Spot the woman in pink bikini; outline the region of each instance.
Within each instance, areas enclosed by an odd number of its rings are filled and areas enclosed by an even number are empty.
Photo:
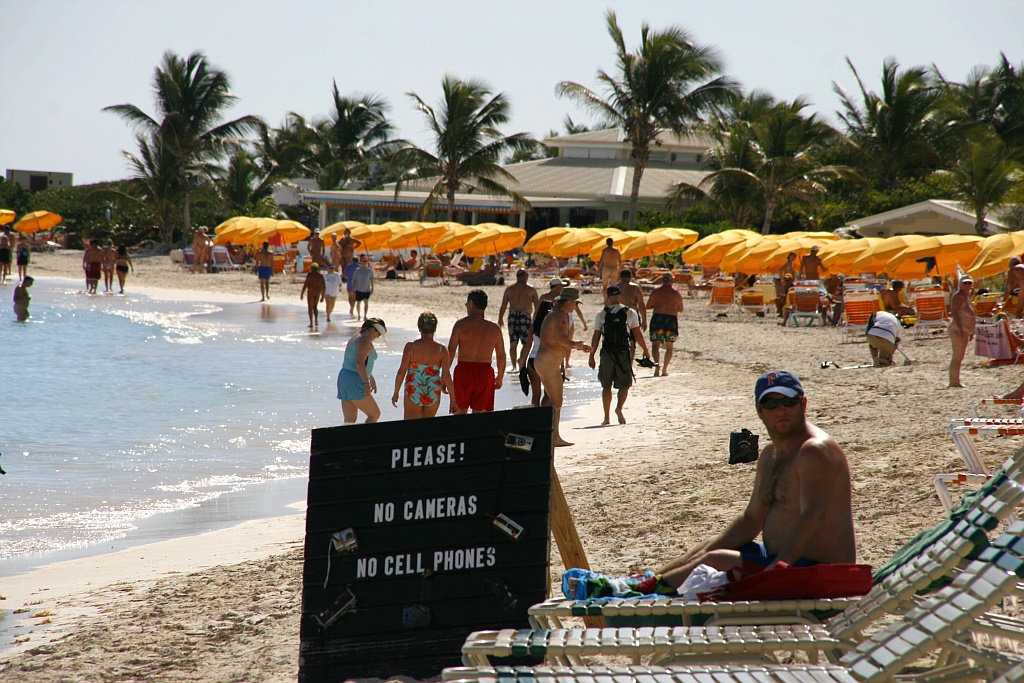
[[[437,318],[433,313],[425,312],[418,317],[417,325],[422,337],[405,345],[401,366],[397,374],[392,402],[396,407],[403,384],[405,389],[404,410],[404,419],[432,417],[438,412],[442,392],[449,395],[453,410],[457,409],[455,405],[454,390],[449,370],[450,361],[447,348],[433,339],[437,326]]]

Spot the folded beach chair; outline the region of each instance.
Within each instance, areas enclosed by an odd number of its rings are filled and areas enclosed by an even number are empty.
[[[444,275],[444,266],[440,260],[431,259],[424,262],[420,282],[421,286],[433,281],[441,285],[445,284]]]
[[[989,473],[970,437],[977,435],[992,437],[997,436],[1024,436],[1024,421],[1016,419],[972,418],[958,418],[950,421],[949,430],[953,441],[967,468],[967,472],[952,474],[943,473],[936,475],[934,482],[938,498],[944,509],[948,512],[952,509],[952,498],[948,489],[949,484],[977,484],[985,482],[989,477]]]
[[[808,326],[812,326],[817,322],[824,326],[824,314],[821,299],[821,289],[817,287],[794,286],[791,291],[793,298],[793,310],[788,319],[788,326],[799,327],[802,321]]]
[[[1016,657],[969,645],[961,635],[1017,590],[1018,579],[1024,576],[1024,537],[1024,524],[1016,522],[947,586],[932,594],[893,623],[859,643],[847,639],[829,624],[807,626],[693,627],[630,629],[593,629],[481,632],[470,636],[463,648],[465,665],[489,668],[488,656],[579,657],[593,655],[627,655],[634,659],[651,658],[650,666],[668,663],[710,661],[732,663],[742,659],[767,658],[781,650],[806,652],[814,665],[818,652],[846,651],[835,667],[825,667],[827,671],[846,672],[851,677],[832,680],[871,681],[889,680],[905,667],[941,648],[938,664],[963,670],[962,657],[973,661],[976,668],[998,675],[1021,661]],[[445,680],[480,680],[471,669],[455,669],[444,673]],[[787,667],[764,664],[766,671],[793,674]],[[791,675],[768,680],[793,681],[814,680]],[[486,648],[479,645],[481,640],[492,640]],[[732,680],[709,677],[696,680]]]
[[[849,341],[854,338],[863,338],[870,316],[880,310],[880,303],[877,293],[867,290],[855,290],[846,293],[844,297],[844,305],[841,328],[845,341]]]
[[[933,328],[945,329],[950,320],[946,307],[945,293],[940,289],[929,289],[917,292],[914,303],[916,317],[916,321],[914,325],[915,339],[919,339],[922,335],[926,335],[928,329]]]
[[[730,278],[715,278],[712,282],[712,288],[710,297],[705,312],[705,317],[711,317],[714,315],[723,315],[733,311],[735,308],[735,286],[734,281]]]

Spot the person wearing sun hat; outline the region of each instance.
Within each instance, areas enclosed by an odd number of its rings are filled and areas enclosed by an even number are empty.
[[[367,318],[363,323],[358,334],[351,339],[346,348],[343,364],[337,379],[337,396],[341,401],[345,424],[354,424],[360,411],[367,416],[365,422],[369,423],[376,422],[380,416],[380,409],[372,395],[378,390],[373,375],[373,368],[378,355],[373,346],[373,341],[385,335],[387,331],[384,321],[379,318]]]
[[[659,569],[657,575],[634,589],[647,593],[668,593],[680,586],[695,567],[703,563],[720,571],[738,570],[744,573],[761,568],[768,570],[790,566],[807,566],[822,563],[853,564],[856,560],[856,546],[852,514],[851,478],[845,453],[831,436],[807,420],[805,391],[799,379],[788,371],[776,370],[757,377],[754,393],[756,412],[767,430],[770,441],[762,451],[757,462],[752,493],[745,510],[722,531]],[[754,542],[760,533],[761,542]]]
[[[543,320],[540,330],[538,351],[534,360],[534,368],[541,381],[545,393],[555,413],[555,423],[554,445],[557,447],[574,445],[560,437],[558,426],[563,398],[563,384],[564,380],[561,367],[567,353],[575,349],[589,352],[589,348],[583,341],[573,341],[570,325],[570,315],[577,309],[579,298],[579,289],[565,286],[555,301],[552,309]]]
[[[952,353],[949,369],[949,388],[964,388],[960,376],[961,365],[968,345],[974,335],[977,318],[977,313],[972,301],[973,280],[969,275],[964,275],[959,278],[957,290],[952,294],[950,302],[950,313],[951,321],[946,330],[951,343]]]

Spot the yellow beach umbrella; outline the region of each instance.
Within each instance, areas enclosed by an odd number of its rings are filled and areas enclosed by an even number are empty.
[[[252,243],[252,236],[258,232],[270,229],[277,224],[277,220],[265,217],[251,218],[239,221],[233,225],[239,229],[236,230],[227,230],[216,238],[214,243],[223,243],[246,244]],[[222,238],[227,238],[227,242],[221,241],[217,241]]]
[[[615,233],[621,233],[621,230],[600,228],[575,228],[552,245],[548,251],[551,256],[562,258],[568,258],[588,253],[596,243]]]
[[[518,247],[524,244],[526,240],[526,230],[510,226],[495,225],[466,243],[463,247],[463,251],[467,257],[473,258],[501,253]]]
[[[560,227],[554,227],[542,230],[529,239],[525,245],[524,250],[527,253],[545,253],[559,240],[567,234],[572,231],[572,228]]]
[[[423,223],[415,221],[408,221],[401,224],[403,226],[401,230],[396,230],[387,245],[393,249],[405,249],[423,247],[431,247],[439,241],[448,231],[447,226],[433,223]]]
[[[777,271],[787,261],[789,253],[795,253],[798,259],[808,254],[816,245],[820,249],[823,244],[822,240],[806,237],[779,240],[774,251],[762,260],[759,265],[762,273]]]
[[[248,235],[248,243],[260,246],[264,241],[277,242],[281,244],[290,244],[300,241],[309,237],[311,233],[310,229],[293,220],[278,220],[272,225],[268,225]]]
[[[233,244],[236,240],[240,242],[239,235],[244,229],[253,225],[253,219],[246,216],[236,216],[226,220],[214,228],[214,232],[215,236],[214,243],[218,245]]]
[[[433,253],[438,254],[455,251],[462,248],[465,244],[486,230],[475,225],[463,225],[455,223],[449,223],[449,230],[433,247]]]
[[[916,245],[907,248],[886,262],[885,272],[892,277],[908,279],[925,277],[929,275],[954,273],[957,265],[963,268],[968,267],[980,251],[984,238],[974,235],[951,234],[928,237]],[[930,272],[927,268],[928,264],[920,261],[934,258],[935,266]]]
[[[641,231],[632,230],[634,231],[624,231],[610,236],[613,241],[613,246],[621,251],[638,238],[647,234]],[[588,254],[589,258],[593,261],[600,260],[603,250],[607,247],[606,240],[598,240],[591,248]]]
[[[685,247],[687,238],[686,236],[665,230],[656,230],[644,234],[631,241],[622,251],[622,258],[627,261],[646,257],[651,257],[676,251]]]
[[[337,239],[337,235],[343,234],[346,229],[352,230],[365,224],[361,221],[345,220],[327,226],[320,231],[320,236],[326,241],[329,236],[333,238],[329,243],[333,244],[333,240]]]
[[[674,227],[663,227],[661,228],[657,228],[651,231],[652,233],[661,232],[665,232],[682,237],[684,241],[684,246],[688,246],[696,242],[700,237],[699,233],[691,229]]]
[[[733,272],[738,271],[737,263],[747,258],[755,248],[761,246],[761,257],[757,261],[775,248],[764,243],[769,242],[773,245],[778,241],[771,235],[766,236],[756,235],[750,235],[744,240],[735,244],[724,254],[719,263],[719,268],[727,272]]]
[[[854,272],[883,272],[886,264],[889,260],[908,247],[916,245],[927,238],[920,235],[902,235],[882,239],[872,247],[861,254],[851,265]]]
[[[708,237],[719,237],[698,251],[694,249],[700,245],[701,241],[695,243],[680,255],[687,261],[699,262],[704,267],[719,267],[722,258],[736,245],[746,241],[750,236],[759,234],[752,231],[739,229],[729,229]],[[691,250],[695,250],[694,256],[691,256]]]
[[[13,230],[24,233],[33,233],[50,229],[61,223],[63,219],[60,215],[47,211],[35,211],[30,213],[26,214],[13,225]]]
[[[1010,233],[1002,233],[985,238],[979,252],[966,271],[970,275],[976,278],[985,277],[998,274],[1007,270],[1009,258],[1016,256],[1020,257],[1024,251],[1024,230]]]
[[[0,225],[5,225],[13,222],[16,217],[16,212],[12,210],[4,209],[0,209]]]
[[[367,252],[386,248],[388,242],[393,234],[392,229],[386,225],[370,224],[366,224],[352,229],[351,236],[360,242],[359,248]]]
[[[866,237],[867,238],[847,239],[828,243],[819,251],[819,256],[827,269],[831,272],[849,275],[857,274],[852,267],[853,262],[866,252],[882,241],[882,238],[874,237]]]

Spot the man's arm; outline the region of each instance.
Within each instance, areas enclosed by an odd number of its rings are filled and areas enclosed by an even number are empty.
[[[641,329],[646,331],[647,327],[647,307],[644,301],[644,298],[642,294],[642,290],[637,285],[637,297],[636,295],[637,308],[640,320]]]
[[[495,389],[501,389],[506,367],[506,353],[504,343],[504,337],[499,327],[495,327],[494,332],[497,340],[494,348],[497,365],[497,373],[495,381]]]
[[[499,328],[504,326],[504,318],[505,312],[509,305],[509,299],[508,288],[506,288],[504,292],[499,312],[498,321]]]
[[[456,357],[459,344],[460,332],[462,322],[460,319],[453,327],[448,346],[449,367]]]
[[[703,542],[659,569],[658,573],[663,574],[673,569],[689,564],[706,552],[718,549],[737,549],[754,540],[762,530],[764,520],[767,514],[767,507],[758,495],[764,479],[768,476],[768,461],[773,459],[764,456],[773,447],[769,445],[763,449],[758,463],[752,493],[744,511],[738,516],[720,533]]]
[[[598,346],[602,332],[601,328],[597,325],[597,321],[595,320],[594,332],[592,336],[592,341],[590,346],[589,365],[592,369],[596,367],[595,355],[598,350]]]

